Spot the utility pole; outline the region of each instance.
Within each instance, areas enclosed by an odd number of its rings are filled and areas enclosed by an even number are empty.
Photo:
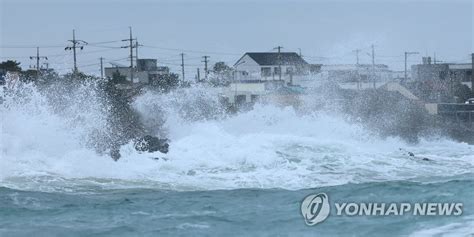
[[[205,72],[205,79],[207,82],[208,76],[208,58],[211,56],[203,56],[204,60],[203,62],[205,63],[205,70],[204,68]]]
[[[101,75],[101,79],[104,79],[103,70],[103,57],[100,57],[100,67]]]
[[[184,53],[179,54],[181,55],[181,59],[182,63],[181,62],[182,75],[182,79],[183,83],[185,79],[184,62]]]
[[[77,67],[76,50],[76,48],[79,48],[81,51],[85,47],[83,46],[89,44],[85,41],[81,40],[76,40],[75,35],[75,30],[73,30],[73,36],[72,40],[67,40],[70,41],[72,44],[72,46],[69,46],[64,49],[67,50],[71,50],[73,51],[73,55],[74,65],[73,73],[76,74],[78,70]]]
[[[360,79],[359,66],[359,54],[361,50],[360,49],[356,49],[352,51],[356,53],[356,64],[357,80],[357,88],[360,89],[361,85]]]
[[[360,49],[356,49],[352,51],[356,53],[356,65],[359,65],[359,54],[361,50]]]
[[[200,70],[201,69],[197,68],[197,81],[199,84],[200,80]]]
[[[405,64],[403,65],[405,65],[404,70],[404,81],[402,82],[406,82],[407,80],[407,59],[409,55],[420,54],[417,52],[405,52],[404,54],[405,58],[405,62],[404,60]]]
[[[276,49],[278,50],[278,61],[279,75],[279,79],[280,81],[282,80],[281,73],[282,75],[281,66],[282,61],[281,58],[281,49],[284,47],[280,46],[278,46],[273,49]]]
[[[138,53],[138,49],[140,46],[144,46],[140,44],[139,45],[137,38],[135,38],[136,42],[135,43],[135,63],[137,72],[139,70],[138,65],[138,59],[139,61]]]
[[[132,83],[133,81],[134,72],[133,61],[134,58],[133,53],[133,48],[138,47],[138,45],[137,43],[135,47],[133,42],[135,39],[135,41],[137,40],[132,37],[132,28],[130,25],[129,30],[129,39],[125,39],[121,41],[129,41],[129,45],[127,46],[123,46],[120,48],[130,48],[130,79]]]
[[[373,86],[375,90],[376,88],[376,83],[375,68],[375,51],[374,46],[375,48],[374,44],[371,45],[372,51],[372,70],[373,82]]]
[[[130,35],[129,39],[130,45],[129,44],[130,50],[130,69],[131,81],[133,84],[133,70],[134,72],[133,67],[133,42],[132,33],[132,29],[133,28],[129,27],[129,31]]]
[[[40,71],[40,59],[44,59],[48,60],[48,58],[43,56],[40,56],[39,51],[39,47],[35,48],[37,49],[36,52],[36,56],[30,56],[30,59],[35,59],[36,61],[36,79],[39,79]]]
[[[472,69],[471,74],[471,89],[473,96],[474,94],[474,53],[471,54],[472,58],[471,65]]]
[[[138,49],[139,45],[137,40],[136,39],[135,46],[135,53],[136,65],[138,68]]]

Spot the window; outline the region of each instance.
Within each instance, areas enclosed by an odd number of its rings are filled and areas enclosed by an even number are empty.
[[[266,77],[271,76],[271,68],[269,67],[262,67],[261,69],[261,73],[262,77]]]
[[[274,67],[274,73],[275,75],[279,75],[280,73],[280,68],[278,67]]]

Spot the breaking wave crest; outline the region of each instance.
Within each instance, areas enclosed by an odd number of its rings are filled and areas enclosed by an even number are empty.
[[[21,84],[15,89],[4,94],[1,110],[2,118],[0,170],[0,185],[11,188],[48,191],[76,191],[100,188],[149,187],[178,190],[202,190],[248,188],[273,188],[298,189],[352,183],[393,180],[426,180],[473,173],[474,146],[445,139],[430,140],[422,139],[418,145],[410,145],[397,138],[379,138],[357,125],[348,122],[340,115],[318,111],[302,114],[289,107],[284,108],[271,105],[256,105],[253,110],[228,116],[218,102],[217,91],[203,87],[175,90],[166,95],[149,91],[138,97],[133,103],[145,124],[156,135],[168,137],[171,141],[169,153],[138,153],[130,143],[121,147],[122,158],[116,163],[108,155],[97,153],[91,143],[95,135],[108,127],[106,118],[108,111],[94,83],[85,83],[68,89],[60,88],[39,89],[31,84]],[[425,161],[408,156],[398,148],[407,150],[432,161]],[[164,129],[155,129],[164,122]]]

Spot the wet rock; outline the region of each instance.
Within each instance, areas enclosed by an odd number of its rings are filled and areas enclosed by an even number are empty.
[[[119,160],[121,157],[121,155],[119,149],[112,149],[110,152],[110,154],[111,158],[115,161]]]
[[[167,153],[169,150],[169,146],[168,142],[170,142],[166,139],[161,139],[150,135],[146,135],[146,136],[136,140],[134,146],[137,151],[148,152],[154,152],[159,151],[163,153]]]

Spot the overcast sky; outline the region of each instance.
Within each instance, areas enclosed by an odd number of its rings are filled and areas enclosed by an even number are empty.
[[[305,59],[311,63],[333,64],[338,63],[356,63],[354,49],[361,49],[360,58],[361,63],[370,63],[370,45],[375,44],[376,63],[385,63],[395,70],[403,70],[404,51],[418,51],[420,55],[411,56],[409,63],[419,63],[422,56],[436,54],[438,60],[449,62],[469,62],[473,47],[473,0],[417,1],[400,0],[358,1],[281,1],[246,1],[189,0],[165,1],[137,0],[133,1],[118,0],[104,1],[80,0],[1,0],[0,60],[11,58],[21,61],[23,69],[28,68],[32,61],[27,57],[36,53],[35,46],[40,46],[41,55],[49,56],[49,65],[63,72],[72,69],[72,52],[63,50],[72,36],[72,29],[76,29],[76,38],[91,43],[78,54],[79,69],[88,73],[99,73],[99,56],[126,65],[129,50],[117,48],[127,43],[119,41],[128,38],[128,26],[132,26],[134,35],[143,46],[139,48],[139,58],[157,58],[162,65],[167,65],[179,73],[180,53],[184,51],[187,75],[194,76],[197,67],[203,67],[200,56],[209,55],[211,62],[224,61],[231,65],[245,52],[267,52],[280,45],[284,51],[301,51]],[[118,42],[95,44],[106,41]]]

